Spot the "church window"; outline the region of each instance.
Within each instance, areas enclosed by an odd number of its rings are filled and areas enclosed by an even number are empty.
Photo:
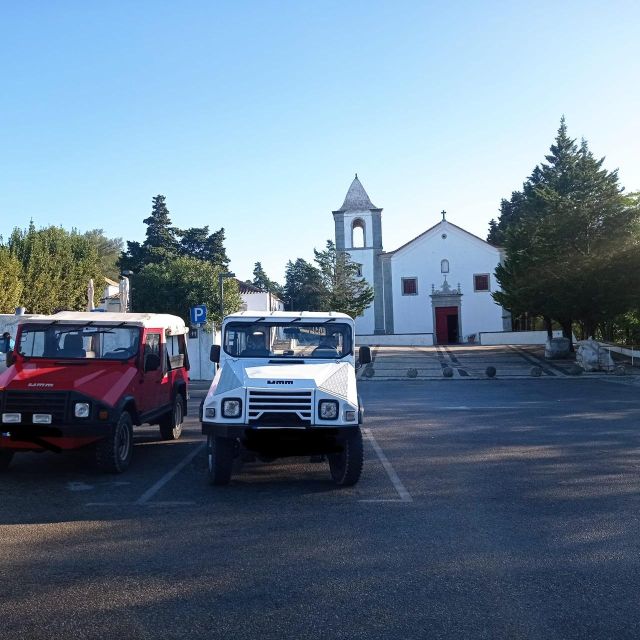
[[[366,239],[365,222],[360,218],[358,218],[353,221],[352,226],[352,242],[351,244],[352,248],[364,248],[366,245]]]
[[[362,268],[362,264],[354,263],[357,268],[356,275],[359,277],[363,277]]]
[[[417,278],[402,278],[402,295],[417,295],[418,291],[417,290]]]
[[[449,262],[447,259],[443,259],[442,261],[441,259],[441,273],[449,273]]]
[[[474,274],[473,279],[474,277],[474,291],[490,291],[489,282],[489,274]]]

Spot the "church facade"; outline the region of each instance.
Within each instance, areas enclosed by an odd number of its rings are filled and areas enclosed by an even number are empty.
[[[342,207],[334,212],[336,249],[350,253],[351,260],[360,266],[361,274],[374,289],[375,296],[372,304],[356,322],[356,332],[360,337],[384,335],[402,337],[402,342],[449,344],[477,341],[479,333],[511,331],[511,315],[494,302],[491,293],[499,289],[494,273],[502,258],[502,251],[447,220],[443,211],[442,220],[396,250],[385,253],[382,240],[382,209],[375,207],[356,175],[347,193]]]

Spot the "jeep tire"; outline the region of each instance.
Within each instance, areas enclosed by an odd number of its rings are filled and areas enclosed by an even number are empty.
[[[331,476],[335,484],[339,486],[354,486],[358,481],[362,471],[364,459],[362,435],[360,428],[358,428],[345,438],[342,452],[329,454],[328,457]]]
[[[127,411],[123,411],[118,420],[117,424],[112,427],[108,436],[99,442],[96,447],[96,457],[97,465],[106,472],[113,473],[121,473],[127,469],[131,460],[133,449],[133,435],[132,420],[130,415]]]
[[[235,441],[230,438],[222,438],[209,434],[207,440],[207,448],[208,476],[210,484],[219,486],[229,484],[233,467],[235,448]]]
[[[171,411],[165,416],[163,416],[159,424],[160,436],[162,440],[177,440],[181,437],[182,431],[182,425],[184,418],[184,403],[183,396],[178,393],[175,397]]]
[[[14,453],[13,451],[5,450],[0,450],[0,472],[3,472],[7,470],[10,464],[13,457]]]

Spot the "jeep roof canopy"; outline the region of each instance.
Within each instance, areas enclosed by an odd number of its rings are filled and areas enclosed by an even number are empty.
[[[165,329],[167,335],[181,335],[187,332],[184,321],[179,317],[167,314],[98,312],[78,312],[64,311],[51,315],[28,318],[20,324],[50,324],[54,322],[58,324],[72,324],[91,323],[102,326],[117,325]]]
[[[338,319],[354,323],[353,318],[346,314],[338,312],[322,312],[300,311],[273,311],[269,312],[251,311],[244,311],[230,314],[224,319],[228,320],[245,319],[255,321],[259,319],[270,320],[291,320],[295,319],[308,320]]]

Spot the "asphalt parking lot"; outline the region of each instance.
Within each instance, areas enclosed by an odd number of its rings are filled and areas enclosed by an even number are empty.
[[[133,466],[125,475],[107,476],[95,471],[90,454],[17,456],[9,472],[0,477],[0,599],[2,607],[0,638],[402,638],[637,638],[640,634],[639,506],[640,404],[637,388],[599,380],[549,376],[538,380],[500,379],[451,383],[445,380],[369,381],[360,387],[367,413],[366,463],[362,480],[353,488],[337,489],[330,483],[327,466],[298,459],[246,465],[229,487],[213,488],[206,483],[203,441],[196,419],[189,417],[183,438],[176,443],[160,443],[151,427],[138,433]],[[196,392],[189,405],[195,415],[200,393]]]

